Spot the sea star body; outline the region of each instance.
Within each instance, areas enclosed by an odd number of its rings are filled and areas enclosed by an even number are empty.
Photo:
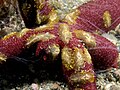
[[[36,18],[33,23],[36,23],[42,25],[41,26],[31,29],[26,28],[19,32],[15,32],[11,33],[0,40],[0,61],[2,62],[7,60],[12,57],[17,56],[23,52],[25,50],[34,44],[37,43],[37,49],[36,47],[35,57],[40,56],[41,52],[45,51],[45,55],[41,56],[44,61],[48,60],[49,59],[54,61],[55,60],[60,59],[62,62],[62,68],[70,89],[73,90],[96,90],[95,77],[95,75],[93,67],[96,69],[107,69],[113,67],[117,68],[118,51],[117,50],[116,46],[111,42],[98,34],[98,33],[102,33],[108,31],[108,29],[110,29],[114,28],[120,23],[119,18],[120,12],[119,14],[120,9],[116,9],[117,8],[119,7],[120,2],[117,2],[117,0],[111,0],[115,3],[112,4],[110,0],[104,1],[106,0],[97,0],[89,2],[81,6],[65,16],[61,21],[58,16],[56,10],[51,6],[49,4],[46,0],[42,0],[41,3],[37,2],[40,0],[38,0],[34,2],[36,3],[36,8],[37,15],[37,22],[36,22]],[[33,18],[32,20],[27,17],[28,13],[26,15],[23,11],[23,17],[29,27],[29,22],[33,21]],[[99,2],[102,5],[98,5]],[[117,11],[114,11],[115,8]],[[110,9],[113,8],[113,10]],[[51,58],[48,57],[50,56]]]

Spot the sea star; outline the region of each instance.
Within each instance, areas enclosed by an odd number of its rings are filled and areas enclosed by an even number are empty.
[[[119,9],[120,2],[117,1],[119,0],[97,0],[91,1],[81,6],[65,16],[61,21],[59,18],[57,12],[54,8],[55,7],[50,6],[48,1],[46,0],[41,0],[41,3],[39,3],[39,0],[35,0],[36,5],[36,9],[32,12],[37,12],[37,19],[30,19],[27,17],[28,13],[28,11],[30,15],[32,13],[28,10],[32,10],[30,5],[26,13],[23,9],[22,15],[25,22],[28,27],[32,24],[36,24],[41,26],[31,29],[26,28],[19,32],[14,32],[7,35],[0,40],[0,59],[1,63],[4,61],[8,60],[12,57],[17,56],[20,54],[35,43],[37,43],[37,46],[35,54],[36,57],[41,55],[42,51],[46,53],[40,57],[42,57],[41,60],[47,61],[48,59],[52,61],[60,59],[62,63],[63,72],[68,83],[69,87],[69,89],[74,90],[96,90],[95,78],[95,74],[94,69],[107,69],[113,67],[117,68],[118,51],[117,50],[116,46],[111,42],[98,34],[100,33],[107,32],[107,31],[115,28],[120,22],[120,7]],[[33,13],[32,17],[35,14]],[[28,22],[33,22],[34,23],[30,23]]]

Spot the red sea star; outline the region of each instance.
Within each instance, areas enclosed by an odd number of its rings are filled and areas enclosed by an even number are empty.
[[[95,75],[93,67],[93,65],[95,69],[107,69],[111,67],[113,67],[117,68],[118,51],[117,51],[116,47],[113,43],[101,36],[95,33],[102,33],[115,28],[120,22],[119,15],[120,17],[120,8],[118,8],[120,4],[117,0],[97,0],[89,2],[88,3],[83,5],[78,8],[73,12],[68,14],[64,19],[60,20],[59,19],[56,12],[47,2],[43,0],[46,4],[40,3],[40,7],[37,10],[39,18],[38,20],[38,24],[40,24],[47,20],[47,24],[41,26],[33,29],[24,29],[20,32],[15,32],[11,33],[0,40],[0,60],[1,62],[5,61],[11,57],[16,56],[20,54],[25,50],[37,42],[36,56],[39,56],[40,52],[45,51],[45,55],[41,57],[45,60],[49,58],[47,58],[48,55],[52,55],[52,59],[55,60],[57,59],[58,55],[61,55],[62,66],[64,74],[68,83],[70,89],[73,90],[96,90],[95,79]],[[23,12],[23,17],[26,22],[27,20],[25,17]],[[36,1],[38,6],[39,6],[37,1]],[[100,5],[97,4],[99,3]],[[28,20],[29,22],[29,17]]]

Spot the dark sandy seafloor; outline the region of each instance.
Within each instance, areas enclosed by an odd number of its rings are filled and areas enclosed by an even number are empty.
[[[20,62],[20,59],[16,60],[17,59],[12,59],[9,61],[0,65],[0,90],[68,90],[68,87],[64,80],[64,76],[63,76],[61,68],[59,67],[61,64],[60,62],[50,63],[51,64],[47,63],[48,64],[41,62],[41,63],[36,61],[36,62],[33,63],[29,62],[22,62],[22,59]],[[96,71],[97,81],[97,86],[98,90],[120,90],[120,58],[118,62],[119,64],[119,68],[117,69],[113,68],[109,70],[101,71]],[[7,17],[0,18],[0,37],[2,37],[7,34],[14,31],[19,31],[25,27],[24,23],[21,18],[19,14],[16,12],[10,12],[12,13],[6,16]],[[109,39],[114,43],[117,45],[119,51],[120,53],[120,26],[118,27],[117,27],[115,31],[113,30],[112,30],[108,33],[103,34],[103,36]]]

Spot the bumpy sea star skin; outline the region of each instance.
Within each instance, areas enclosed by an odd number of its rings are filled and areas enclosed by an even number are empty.
[[[113,66],[113,63],[112,63],[108,60],[112,60],[112,62],[116,63],[117,63],[117,51],[114,45],[110,42],[104,38],[100,36],[96,35],[96,36],[81,30],[71,30],[68,24],[64,23],[57,23],[57,24],[41,26],[37,28],[33,29],[25,29],[20,32],[11,33],[0,40],[0,56],[1,62],[7,59],[8,58],[16,56],[20,54],[24,50],[27,48],[28,48],[33,44],[37,42],[38,42],[38,45],[36,51],[36,56],[39,55],[42,50],[45,50],[46,54],[43,58],[45,61],[49,54],[52,54],[54,60],[55,59],[56,59],[59,54],[61,54],[63,69],[64,73],[69,85],[70,89],[72,90],[81,89],[79,88],[86,90],[96,90],[95,82],[95,78],[94,74],[93,65],[91,60],[91,57],[89,53],[85,47],[85,46],[88,47],[91,51],[91,55],[95,55],[92,58],[102,58],[105,62],[109,62],[104,64],[102,60],[101,59],[97,59],[99,60],[93,64],[95,64],[99,63],[98,67],[99,65],[103,66],[104,68],[108,68]],[[103,47],[102,45],[100,48],[101,43],[102,44],[105,46],[107,44],[108,44],[106,48],[108,47],[112,47],[113,52],[112,53],[111,48],[107,49],[111,51],[110,55],[113,54],[111,55],[115,54],[116,55],[110,58],[108,57],[97,56],[97,51],[96,49],[94,54],[94,48],[97,48],[98,46],[101,50],[100,52],[98,49],[98,55],[102,55],[104,53],[102,52],[107,52],[105,55],[109,53]],[[84,44],[82,43],[83,41],[84,43]],[[101,40],[102,38],[102,42]]]
[[[25,29],[22,31],[18,33],[13,33],[4,37],[0,42],[0,51],[1,61],[11,57],[17,56],[18,54],[22,53],[22,49],[23,50],[26,48],[28,48],[33,44],[37,42],[38,42],[38,45],[36,51],[36,57],[43,49],[46,53],[46,55],[42,58],[46,61],[47,55],[52,54],[54,60],[55,59],[56,59],[59,54],[61,54],[62,63],[65,76],[68,81],[69,87],[70,85],[71,90],[76,90],[77,88],[81,89],[90,90],[90,86],[91,88],[92,86],[93,90],[96,90],[95,79],[93,67],[90,54],[89,53],[83,44],[82,41],[86,42],[88,45],[89,46],[94,46],[94,44],[90,45],[91,43],[95,43],[95,41],[94,40],[88,41],[81,40],[77,38],[75,33],[71,31],[69,26],[65,23],[57,23],[59,24],[55,24],[52,26],[42,26],[33,30],[34,29]],[[83,31],[83,33],[87,33],[89,35],[90,35],[89,33]],[[94,39],[94,37],[90,36],[90,37]],[[45,56],[46,58],[44,58]]]
[[[106,69],[112,67],[118,68],[117,67],[118,53],[118,51],[115,45],[105,38],[99,35],[91,33],[93,34],[90,34],[94,36],[96,42],[95,47],[89,46],[89,45],[87,42],[86,45],[88,46],[88,50],[92,58],[92,59],[94,66],[95,69]],[[82,38],[81,37],[83,33],[81,33],[81,30],[77,30],[77,32],[75,29],[77,37],[81,39],[84,39]],[[95,43],[93,42],[90,44],[92,45]],[[87,36],[87,35],[84,34],[84,36],[88,37]],[[88,38],[90,39],[87,38],[88,40],[91,39],[93,38]]]
[[[94,34],[96,42],[96,47],[90,48],[88,50],[92,58],[92,59],[94,66],[95,69],[106,69],[112,67],[117,68],[118,66],[117,65],[118,55],[118,51],[115,45],[105,38],[101,37],[102,36],[96,35]]]
[[[80,7],[73,12],[68,14],[64,19],[59,21],[59,19],[56,12],[53,8],[49,7],[48,8],[49,4],[46,5],[47,0],[41,0],[46,4],[40,4],[41,7],[36,11],[40,12],[37,14],[38,16],[38,23],[42,24],[47,17],[47,24],[41,26],[33,29],[29,29],[25,28],[20,32],[15,32],[11,33],[0,40],[0,62],[6,61],[7,60],[12,57],[17,56],[20,54],[35,43],[37,43],[37,46],[35,56],[39,56],[40,54],[44,49],[46,55],[42,56],[44,60],[48,59],[47,56],[51,55],[53,60],[53,61],[57,59],[59,55],[61,55],[62,65],[63,71],[67,81],[70,89],[73,90],[96,90],[95,77],[95,75],[93,67],[93,65],[95,69],[107,69],[113,67],[117,67],[117,64],[118,52],[115,45],[111,42],[103,37],[94,33],[97,33],[95,32],[97,28],[92,25],[84,20],[85,19],[91,20],[94,19],[95,18],[96,23],[93,22],[95,21],[89,21],[92,23],[96,26],[103,30],[102,31],[107,31],[106,26],[113,27],[110,25],[111,19],[113,20],[112,24],[118,18],[117,24],[119,24],[119,11],[118,13],[110,10],[111,14],[109,14],[109,9],[107,6],[105,7],[101,7],[98,14],[102,12],[102,15],[100,14],[101,18],[99,18],[99,16],[96,16],[97,18],[93,17],[91,17],[91,15],[95,16],[96,14],[92,13],[92,8],[90,16],[89,14],[87,17],[87,9],[86,8],[84,13],[80,8],[90,7],[93,8],[93,12],[95,9],[94,4],[98,4],[99,1],[101,5],[108,5],[106,4],[110,1],[99,0],[93,1]],[[97,19],[100,20],[98,19],[104,18],[102,21],[98,22]],[[116,17],[114,19],[114,14],[111,13],[115,13]],[[118,1],[114,0],[112,0],[116,3]],[[41,19],[39,16],[43,16]],[[85,28],[85,25],[89,25],[87,26]],[[101,30],[97,29],[100,31],[101,33]],[[93,18],[91,19],[88,17]],[[85,32],[88,31],[90,32]]]
[[[117,1],[119,0],[95,0],[84,4],[79,7],[72,12],[66,15],[66,17],[61,21],[63,21],[69,24],[73,31],[74,30],[82,30],[90,32],[95,36],[96,40],[96,47],[88,49],[90,54],[91,54],[95,69],[106,69],[106,67],[107,65],[107,68],[113,66],[113,67],[117,67],[117,63],[116,62],[118,56],[118,52],[116,48],[112,43],[110,44],[108,40],[99,36],[100,35],[94,35],[94,33],[100,34],[104,32],[109,32],[107,31],[115,29],[120,22],[120,7],[119,9],[120,2]],[[101,63],[96,63],[100,61],[101,60],[102,60]],[[109,54],[113,52],[113,55]],[[80,33],[79,37],[81,35]],[[113,59],[114,57],[114,61]],[[116,60],[115,59],[116,57]],[[111,63],[113,64],[110,64]],[[105,67],[102,67],[103,66]]]
[[[79,13],[75,20],[73,25],[75,24],[76,27],[74,28],[79,29],[85,30],[91,32],[97,32],[95,31],[102,33],[102,32],[106,32],[110,30],[113,30],[120,22],[120,2],[117,0],[93,0],[93,1],[91,0],[91,1],[83,5],[82,5],[77,9]]]

